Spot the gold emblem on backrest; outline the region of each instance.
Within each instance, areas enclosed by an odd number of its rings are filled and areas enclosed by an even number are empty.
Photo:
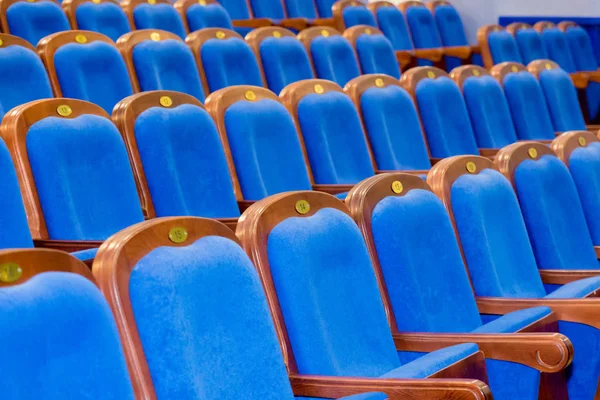
[[[169,231],[169,235],[168,236],[170,241],[174,243],[180,243],[184,242],[187,238],[188,234],[186,229],[182,227],[174,227]]]
[[[514,73],[518,72],[519,69],[518,68],[516,65],[513,65],[511,69],[513,73],[514,71]]]
[[[93,0],[91,1],[95,4],[100,4],[101,2],[101,0]]]
[[[173,103],[171,98],[168,96],[161,96],[159,100],[159,103],[164,107],[171,107]]]
[[[156,0],[147,0],[147,3],[152,5],[156,4]]]
[[[69,116],[72,114],[72,110],[70,106],[66,105],[59,105],[56,110],[57,110],[57,112],[60,116],[65,117]]]
[[[435,73],[432,71],[428,71],[427,73],[427,77],[431,79],[434,79],[435,77]]]
[[[552,65],[550,63],[546,63],[545,65],[545,69],[547,70],[551,70],[552,69]]]
[[[329,37],[330,36],[330,32],[326,30],[321,30],[321,36],[325,37]]]
[[[391,185],[391,188],[394,193],[399,194],[403,192],[403,186],[401,182],[396,180],[397,181],[393,181]]]
[[[364,32],[365,32],[365,34],[369,35],[373,32],[372,31],[370,28],[366,28]]]
[[[476,69],[474,69],[473,72],[473,76],[477,77],[480,76],[480,71]]]
[[[533,159],[537,158],[538,154],[537,149],[532,147],[528,149],[528,153],[529,157]]]
[[[376,78],[375,82],[375,86],[379,88],[382,88],[384,86],[384,82],[382,78]]]
[[[225,38],[225,32],[221,31],[217,31],[215,36],[216,36],[217,39],[221,39]]]
[[[582,147],[586,146],[587,142],[585,138],[586,137],[580,136],[578,139],[578,144]]]
[[[159,41],[161,40],[161,36],[160,33],[156,32],[152,32],[150,35],[151,40],[155,41]]]
[[[304,200],[298,200],[295,205],[295,209],[299,214],[303,215],[307,214],[310,210],[310,205],[308,201]]]
[[[466,170],[470,173],[475,173],[477,170],[476,164],[474,162],[470,161],[466,163]]]
[[[78,43],[83,44],[87,42],[87,38],[86,36],[82,34],[79,34],[75,36],[75,41]]]
[[[198,4],[201,6],[206,6],[207,4],[206,0],[198,0]]]
[[[246,91],[244,96],[247,100],[252,101],[256,100],[256,94],[251,90],[247,90],[249,91]]]
[[[273,33],[273,37],[276,38],[281,38],[282,36],[281,32],[277,31],[274,31]]]
[[[320,94],[324,93],[325,90],[324,90],[323,86],[319,84],[315,84],[313,89],[315,93]]]
[[[4,45],[3,44],[3,40],[1,38],[0,40],[0,46]]]
[[[0,265],[0,281],[5,283],[9,283],[17,281],[22,275],[22,268],[18,264],[14,263],[5,263]]]

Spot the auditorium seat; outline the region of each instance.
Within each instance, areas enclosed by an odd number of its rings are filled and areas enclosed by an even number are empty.
[[[280,27],[266,27],[256,29],[247,35],[246,41],[253,49],[260,67],[263,72],[268,88],[276,94],[279,94],[284,87],[291,83],[301,80],[314,78],[314,72],[308,55],[303,45],[291,31]]]
[[[333,18],[332,8],[334,3],[337,1],[335,0],[314,0],[317,9],[318,15],[322,18]]]
[[[359,113],[367,138],[368,144],[378,170],[397,170],[410,171],[415,173],[426,174],[431,166],[429,155],[417,110],[409,93],[401,87],[399,81],[389,76],[381,74],[362,75],[352,80],[345,86],[344,90],[350,97]]]
[[[174,5],[185,25],[188,32],[194,32],[201,29],[208,28],[216,28],[233,29],[232,21],[226,9],[216,0],[177,0]]]
[[[366,247],[360,232],[343,203],[328,194],[313,192],[296,192],[282,194],[261,200],[246,210],[238,225],[237,234],[244,248],[259,271],[275,320],[279,321],[283,347],[294,361],[292,372],[301,374],[392,379],[408,379],[437,378],[467,378],[487,380],[482,355],[475,344],[466,343],[431,352],[407,364],[398,353],[408,350],[400,341],[395,342],[387,321],[376,278]],[[434,391],[421,398],[438,399],[454,397],[450,392],[444,394]],[[434,384],[424,379],[415,388]],[[455,369],[447,367],[456,363],[461,366]],[[478,395],[488,398],[481,390]],[[471,385],[481,385],[472,381]]]
[[[360,71],[356,53],[349,41],[340,34],[337,30],[327,27],[314,27],[303,30],[298,34],[298,38],[303,44],[312,61],[317,78],[333,81],[342,87],[350,80],[360,75]]]
[[[183,39],[185,39],[187,32],[182,18],[169,0],[123,0],[121,6],[129,18],[131,26],[136,30],[150,29],[157,30],[162,30],[173,33]]]
[[[254,18],[247,0],[217,0],[225,9],[231,18],[235,31],[241,35],[244,36],[253,29],[273,25],[271,20],[264,18]]]
[[[541,278],[518,200],[510,182],[497,170],[489,159],[471,156],[462,156],[445,159],[433,166],[428,176],[428,183],[442,200],[454,223],[481,313],[489,315],[484,322],[512,311],[531,307],[548,306],[555,312],[559,321],[559,330],[571,340],[574,346],[574,356],[572,364],[567,370],[569,399],[594,399],[600,373],[600,357],[595,349],[600,345],[600,324],[596,316],[600,309],[600,301],[594,297],[600,287],[600,277],[595,276],[579,280],[582,271],[570,271],[562,273],[555,271]],[[566,284],[549,295],[543,284]],[[496,158],[497,162],[505,160],[505,154],[500,152]],[[520,146],[527,151],[527,144],[510,145],[509,147]]]
[[[544,59],[548,59],[548,54],[545,45],[539,32],[535,30],[532,26],[524,23],[517,23],[510,23],[506,28],[507,32],[513,35],[517,44],[521,58],[522,63],[526,65],[536,60]]]
[[[240,215],[223,146],[214,122],[198,100],[192,96],[178,92],[166,91],[152,91],[134,95],[123,100],[114,108],[113,121],[120,131],[127,147],[145,216],[149,218],[171,216],[193,216],[223,219],[224,223],[232,227]]]
[[[352,45],[355,49],[361,69],[363,74],[370,74],[379,73],[389,75],[399,80],[401,71],[397,58],[391,43],[378,28],[374,28],[366,25],[357,25],[344,31],[343,35]]]
[[[53,33],[70,29],[69,22],[66,16],[58,3],[53,0],[45,0],[41,1],[31,0],[27,1],[19,0],[3,0],[0,6],[0,25],[3,32],[9,34],[23,38],[36,47],[39,40],[48,35]]]
[[[56,250],[30,249],[0,250],[1,275],[0,282],[0,294],[3,300],[0,306],[0,339],[9,344],[4,350],[0,363],[5,381],[2,397],[6,399],[32,400],[37,399],[111,399],[134,400],[134,394],[116,324],[106,300],[96,285],[91,273],[86,265],[65,253]]]
[[[202,102],[205,96],[200,77],[193,53],[187,45],[176,35],[166,31],[148,30],[141,30],[132,32],[121,37],[117,44],[128,68],[132,80],[134,92],[157,90],[170,90],[182,92],[193,96]]]
[[[70,23],[72,29],[77,30],[87,30],[100,33],[109,37],[112,41],[116,42],[120,36],[131,31],[130,21],[118,2],[115,0],[63,0],[62,7]]]
[[[506,62],[510,62],[523,63],[523,59],[520,53],[519,46],[515,37],[505,29],[499,25],[486,25],[479,28],[477,32],[477,39],[481,52],[484,68],[491,69],[494,65]]]
[[[88,101],[97,104],[110,114],[117,102],[133,93],[131,81],[125,62],[112,40],[108,37],[96,32],[76,30],[56,33],[46,37],[39,42],[38,50],[49,74],[50,80],[56,97],[65,97]]]
[[[233,31],[217,28],[208,28],[190,34],[186,39],[186,42],[193,52],[199,71],[204,90],[208,94],[229,86],[242,85],[264,86],[263,80],[257,59],[252,49],[239,34]]]
[[[286,11],[289,18],[303,18],[309,26],[333,26],[334,24],[333,18],[329,14],[329,17],[319,16],[316,3],[320,0],[296,0],[283,0]],[[331,14],[331,9],[329,13]]]
[[[442,202],[422,179],[408,174],[390,173],[370,178],[356,185],[345,200],[366,242],[376,275],[382,282],[380,288],[386,309],[392,311],[387,315],[390,325],[412,353],[404,356],[410,360],[432,350],[466,342],[476,343],[485,354],[491,390],[496,400],[538,400],[540,373],[557,372],[568,366],[572,356],[572,345],[564,335],[544,332],[557,332],[556,316],[545,306],[526,309],[508,314],[495,321],[484,324],[478,309],[450,220]],[[553,357],[561,361],[549,368],[545,362],[533,361],[536,353],[541,360]],[[531,361],[524,362],[520,357],[525,353],[533,355]],[[549,353],[543,354],[539,351],[548,351],[548,344],[557,345]],[[539,332],[534,338],[529,335]],[[556,389],[544,387],[543,390]]]
[[[375,18],[372,12],[365,3],[357,0],[337,0],[332,7],[332,12],[336,28],[341,32],[349,28],[359,25],[365,25],[373,27],[378,27]]]
[[[299,31],[307,27],[308,21],[304,18],[300,17],[292,18],[288,17],[286,9],[282,0],[247,0],[252,10],[252,13],[255,18],[262,18],[267,19],[272,22],[272,24],[296,31]],[[311,0],[303,0],[310,3]]]
[[[0,119],[10,110],[14,107],[28,102],[34,100],[53,97],[52,89],[50,83],[47,73],[42,62],[38,56],[35,49],[30,43],[23,39],[15,36],[0,33]]]

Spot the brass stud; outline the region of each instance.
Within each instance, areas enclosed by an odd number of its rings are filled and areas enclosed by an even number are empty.
[[[87,42],[87,38],[86,36],[82,34],[79,34],[75,36],[75,41],[78,43],[83,44]]]
[[[93,0],[91,1],[95,4],[100,4],[101,2],[101,0]]]
[[[0,40],[0,46],[4,45],[3,44],[3,40],[1,38]]]
[[[366,28],[365,30],[365,34],[370,35],[372,32],[373,31],[369,28]]]
[[[477,77],[480,76],[480,71],[476,69],[474,69],[473,72],[473,76]]]
[[[310,205],[308,201],[304,200],[298,200],[295,205],[295,209],[299,214],[303,215],[307,214],[310,210]]]
[[[221,39],[225,38],[225,32],[221,31],[217,31],[216,33],[216,37],[217,39]]]
[[[433,71],[428,71],[427,73],[427,77],[430,79],[434,79],[436,75],[435,74]]]
[[[515,65],[513,65],[511,69],[513,73],[514,71],[514,73],[518,72],[518,67]]]
[[[18,264],[14,263],[5,263],[0,265],[0,281],[7,283],[16,282],[22,275],[22,268]]]
[[[325,37],[329,37],[330,36],[330,32],[324,29],[322,30],[321,31],[321,36]]]
[[[474,162],[470,161],[466,163],[466,170],[470,173],[472,174],[476,172],[477,170],[476,164]]]
[[[65,117],[69,116],[72,114],[72,110],[70,106],[66,105],[59,105],[56,110],[57,110],[57,112],[60,116]]]
[[[383,79],[379,78],[376,78],[375,82],[375,86],[379,88],[382,88],[384,86],[384,82]]]
[[[245,92],[245,98],[250,101],[252,101],[256,100],[256,94],[251,90],[249,90]]]
[[[315,84],[313,90],[314,88],[314,92],[318,94],[323,94],[325,90],[324,90],[323,86],[319,84]]]
[[[273,37],[276,38],[281,38],[282,34],[280,33],[282,32],[276,31],[273,32]]]
[[[550,63],[546,63],[545,65],[545,69],[547,70],[551,70],[552,69],[552,65]]]
[[[391,188],[394,193],[399,194],[403,192],[403,186],[401,182],[396,180],[397,181],[393,181],[391,185]]]
[[[156,5],[156,0],[147,0],[148,4],[154,5],[155,3]]]
[[[530,158],[535,159],[537,158],[538,154],[537,149],[533,147],[532,147],[528,149],[528,154]]]
[[[169,232],[168,236],[170,241],[174,243],[180,243],[184,242],[187,238],[188,237],[188,233],[186,229],[182,227],[173,227]]]
[[[151,40],[155,41],[159,41],[161,40],[161,36],[160,33],[156,32],[152,32],[150,35]]]
[[[206,6],[207,4],[206,0],[198,0],[198,4],[201,6]]]
[[[173,103],[171,98],[168,96],[161,96],[159,100],[159,102],[162,106],[167,108],[172,106]]]
[[[581,147],[585,147],[587,143],[586,139],[584,138],[586,137],[580,136],[578,139],[578,143]]]

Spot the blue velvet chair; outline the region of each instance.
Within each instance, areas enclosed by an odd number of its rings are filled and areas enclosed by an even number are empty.
[[[183,20],[180,15],[169,0],[124,0],[121,4],[124,10],[128,16],[132,27],[136,30],[150,29],[168,31],[178,36],[182,39],[186,38],[187,32]]]
[[[46,1],[47,0],[31,2],[20,0],[7,0],[3,5],[3,12],[0,16],[0,22],[3,32],[20,37],[26,40],[34,46],[36,46],[39,40],[50,34],[71,29],[67,18],[59,4],[52,0]]]
[[[6,34],[0,34],[0,40],[3,42],[0,46],[0,119],[14,107],[35,100],[53,97],[51,85],[45,68],[32,45],[24,39],[14,36]]]
[[[133,93],[131,81],[126,65],[119,51],[110,38],[98,33],[89,31],[66,31],[51,35],[41,40],[38,46],[39,51],[49,73],[50,81],[56,96],[84,100],[97,104],[110,114],[117,102]]]
[[[81,262],[63,252],[52,250],[0,250],[0,262],[2,266],[2,279],[0,283],[0,295],[3,300],[0,306],[0,338],[6,343],[14,343],[4,350],[0,365],[7,380],[3,388],[3,398],[27,400],[42,399],[110,399],[135,400],[134,393],[115,321],[107,302],[96,285],[89,268]]]
[[[269,20],[272,24],[287,28],[297,32],[307,27],[310,21],[301,16],[297,17],[289,17],[284,0],[248,0],[252,13],[255,18],[260,18]],[[310,8],[312,0],[304,1]]]
[[[600,357],[595,350],[600,343],[600,323],[596,316],[600,309],[600,301],[593,296],[600,288],[600,277],[595,276],[573,281],[569,279],[582,277],[581,271],[550,271],[541,277],[518,199],[509,181],[496,169],[491,161],[481,157],[463,156],[446,159],[433,166],[427,179],[434,191],[443,201],[454,223],[481,313],[489,315],[484,322],[511,311],[531,307],[548,306],[556,313],[559,321],[559,330],[571,340],[575,350],[573,361],[567,371],[569,399],[590,400],[594,398],[600,374]],[[520,154],[529,157],[528,143],[510,145],[498,153],[496,161],[503,164],[511,158],[503,151],[520,146]],[[566,284],[549,294],[544,284]],[[532,188],[539,187],[534,181]],[[561,240],[570,240],[564,236]]]
[[[205,94],[193,51],[177,36],[169,32],[152,30],[141,30],[132,32],[123,36],[119,41],[117,45],[128,67],[133,84],[134,92],[158,90],[170,90],[177,91],[191,95],[203,102],[205,98]]]
[[[391,42],[387,39],[379,29],[363,25],[359,25],[348,29],[344,32],[344,36],[348,39],[355,49],[361,69],[363,74],[373,74],[377,73],[389,75],[399,80],[401,72],[400,66]]]
[[[340,32],[342,32],[347,29],[359,25],[365,25],[373,27],[377,27],[377,23],[374,15],[365,3],[355,0],[338,0],[332,5],[332,10],[335,26]]]
[[[72,29],[86,30],[100,33],[109,37],[112,41],[116,42],[121,36],[131,31],[131,27],[130,22],[125,12],[117,1],[113,0],[108,0],[86,1],[82,3],[70,0],[66,0],[62,2],[62,6],[71,24]]]
[[[320,18],[331,18],[333,17],[332,8],[333,4],[337,1],[335,0],[314,0],[317,10],[318,14]]]
[[[192,32],[206,28],[216,28],[233,29],[232,19],[226,9],[216,0],[179,0],[175,2],[174,7],[179,13],[184,23],[187,27],[187,31]]]
[[[274,24],[269,19],[263,18],[255,18],[252,13],[248,0],[217,0],[225,9],[232,20],[233,28],[236,32],[242,36],[244,36],[256,28],[268,26],[272,26]],[[207,3],[211,3],[213,0],[207,0]]]
[[[513,35],[518,46],[521,57],[522,63],[526,65],[536,60],[544,59],[548,59],[548,53],[542,38],[541,34],[530,25],[518,22],[509,24],[506,28],[506,31]]]
[[[390,312],[388,318],[390,325],[412,348],[410,352],[402,353],[401,357],[409,362],[432,349],[467,342],[476,342],[486,355],[490,385],[495,399],[538,399],[541,372],[556,372],[569,365],[573,345],[561,334],[541,333],[537,343],[523,333],[558,331],[555,315],[545,306],[526,309],[507,314],[495,321],[484,324],[478,309],[450,220],[442,202],[422,179],[409,174],[389,173],[370,178],[356,185],[349,193],[346,202],[365,239],[376,275],[382,280],[381,291],[384,304]],[[546,343],[557,343],[549,354],[538,353],[541,360],[555,355],[563,361],[549,370],[544,363],[519,361],[523,353],[535,354],[546,347]],[[545,392],[557,388],[544,387]]]
[[[263,79],[256,56],[248,43],[239,35],[233,31],[216,28],[208,28],[188,35],[186,42],[193,52],[200,71],[200,76],[207,94],[229,86],[242,85],[264,86]]]
[[[477,34],[477,38],[480,49],[484,67],[490,70],[494,65],[506,62],[523,63],[523,58],[520,53],[519,46],[515,37],[509,32],[499,25],[486,25],[479,28]]]
[[[313,21],[319,19],[319,16],[317,12],[317,8],[314,0],[284,0],[284,5],[287,12],[288,17],[293,18],[303,18],[309,21]]]

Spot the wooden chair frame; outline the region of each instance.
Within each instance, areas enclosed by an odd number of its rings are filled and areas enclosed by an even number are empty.
[[[88,2],[95,4],[111,3],[120,7],[120,3],[115,0],[65,0],[60,4],[69,21],[72,30],[79,30],[76,15],[77,8],[81,5]],[[131,25],[131,20],[128,15],[128,24],[130,25],[130,29],[134,29]]]
[[[12,45],[24,47],[32,51],[37,54],[36,48],[32,45],[28,41],[17,36],[12,35],[7,33],[0,33],[0,39],[1,41],[0,48],[5,47],[12,46]]]

